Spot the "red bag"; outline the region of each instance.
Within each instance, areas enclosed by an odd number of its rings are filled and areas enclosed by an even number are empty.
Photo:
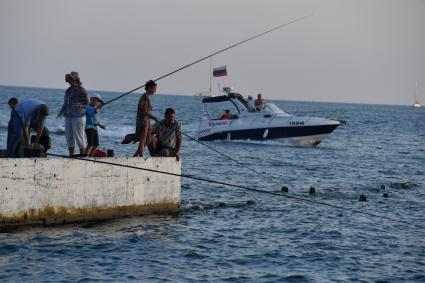
[[[105,152],[100,149],[96,149],[94,153],[93,152],[93,157],[107,157],[107,156],[106,152]]]

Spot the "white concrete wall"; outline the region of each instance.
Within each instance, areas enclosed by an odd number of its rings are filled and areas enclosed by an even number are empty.
[[[180,177],[121,167],[78,160],[56,158],[52,159],[32,159],[22,158],[20,159],[0,159],[0,216],[11,216],[31,210],[39,210],[47,207],[80,209],[101,208],[113,208],[127,206],[139,206],[166,203],[180,205],[181,186]],[[146,160],[142,158],[103,158],[98,160],[181,174],[181,162],[177,162],[174,158],[150,158]]]

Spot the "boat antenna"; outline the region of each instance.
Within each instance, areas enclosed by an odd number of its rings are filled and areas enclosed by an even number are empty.
[[[213,95],[212,94],[212,82],[213,76],[212,72],[213,74],[212,65],[212,57],[208,57],[210,58],[210,65],[209,69],[210,77],[209,92],[209,96]]]
[[[198,63],[214,56],[228,50],[240,45],[257,38],[277,30],[306,19],[314,15],[312,14],[297,18],[293,20],[270,29],[263,32],[250,37],[246,39],[231,45],[218,51],[212,53],[204,57],[170,72],[153,80],[155,82],[167,77],[171,75],[187,68]],[[103,105],[106,105],[140,89],[144,87],[147,84],[144,84],[135,88],[123,94],[104,103]]]
[[[374,217],[389,220],[401,224],[413,225],[414,223],[398,219],[396,219],[383,215],[378,215],[367,211],[363,211],[356,209],[350,208],[343,206],[331,204],[326,202],[318,201],[314,200],[282,193],[259,189],[242,185],[234,184],[205,178],[192,175],[184,174],[179,174],[158,170],[134,166],[123,164],[104,161],[96,159],[91,159],[75,156],[68,156],[50,153],[47,153],[47,155],[52,156],[78,160],[95,163],[121,167],[132,169],[145,171],[162,174],[184,178],[187,178],[210,183],[236,188],[243,189],[249,191],[271,195],[306,202],[320,205],[334,208],[345,211],[351,211],[351,212],[370,216]]]

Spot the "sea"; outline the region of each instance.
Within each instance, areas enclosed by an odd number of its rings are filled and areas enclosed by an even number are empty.
[[[218,141],[204,142],[209,146],[237,161],[237,163],[188,138],[184,137],[182,151],[182,173],[208,179],[276,193],[274,195],[190,179],[182,178],[182,211],[177,215],[132,217],[86,225],[73,225],[50,227],[34,227],[0,234],[0,282],[425,282],[425,107],[285,101],[272,101],[286,112],[302,116],[327,117],[346,121],[346,125],[339,127],[317,147],[294,146],[271,141]],[[6,148],[7,125],[10,115],[7,103],[9,97],[42,99],[50,106],[51,113],[46,122],[52,136],[52,153],[67,154],[64,132],[64,120],[55,118],[63,102],[64,90],[0,86],[0,147]],[[134,131],[136,108],[140,93],[133,93],[102,108],[98,117],[107,127],[105,131],[99,130],[102,149],[113,149],[117,156],[133,155],[137,145],[120,145],[121,140],[125,135]],[[185,133],[190,136],[195,134],[200,114],[200,97],[158,94],[153,97],[154,114],[161,117],[166,107],[173,107]],[[122,93],[97,91],[107,101]],[[367,202],[359,202],[360,195],[367,196]],[[317,193],[310,195],[309,188],[313,186]],[[287,193],[280,192],[283,186],[289,187]]]

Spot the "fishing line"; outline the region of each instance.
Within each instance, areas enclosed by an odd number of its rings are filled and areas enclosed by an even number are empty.
[[[314,15],[312,14],[310,15],[304,16],[283,24],[251,37],[234,44],[215,52],[195,61],[177,69],[166,74],[154,80],[155,82],[160,80],[180,71],[189,67],[205,60],[223,52],[254,39],[282,28],[290,25],[299,21],[301,21],[310,17]],[[104,103],[103,105],[106,105],[121,98],[142,88],[145,87],[146,83],[117,97]]]
[[[279,183],[274,180],[272,180],[276,178],[268,176],[267,173],[263,172],[259,172],[246,165],[231,157],[204,143],[195,138],[192,137],[176,129],[176,133],[177,132],[190,139],[191,140],[196,142],[219,154],[225,157],[239,165],[267,179],[277,185],[280,186],[280,181],[279,179]],[[152,116],[152,119],[156,121],[156,122],[160,121],[158,117]]]
[[[122,164],[98,160],[90,159],[74,156],[68,156],[50,153],[47,153],[47,155],[52,156],[78,160],[103,164],[122,167],[139,170],[162,174],[179,177],[197,180],[200,181],[227,186],[237,188],[255,192],[267,194],[291,199],[302,201],[343,210],[370,216],[378,218],[384,219],[403,224],[411,225],[412,223],[405,221],[384,216],[382,216],[372,213],[344,207],[327,203],[290,195],[253,188],[245,186],[239,185],[208,179],[186,174],[179,174],[163,171],[152,169],[145,168]]]
[[[267,173],[263,172],[259,172],[246,165],[231,157],[202,142],[186,134],[182,133],[181,134],[198,143],[219,154],[225,157],[239,165],[265,178],[279,186],[281,184],[272,179],[274,179],[274,177],[270,177]]]

